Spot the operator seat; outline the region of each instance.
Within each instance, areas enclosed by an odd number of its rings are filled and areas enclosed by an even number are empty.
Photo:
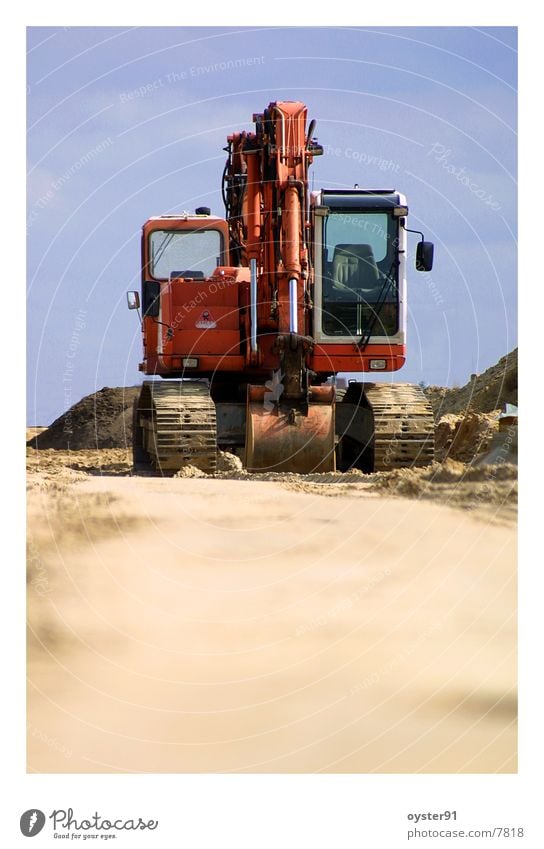
[[[371,295],[379,293],[381,287],[380,276],[375,260],[371,244],[339,244],[335,247],[332,270],[332,296],[356,297],[361,296],[367,301]]]

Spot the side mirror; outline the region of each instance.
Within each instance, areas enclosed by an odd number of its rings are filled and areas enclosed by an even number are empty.
[[[415,263],[417,271],[423,271],[427,272],[432,270],[433,265],[434,247],[433,242],[424,241],[420,241],[417,246],[416,253],[416,261]]]
[[[130,310],[139,309],[140,307],[140,299],[138,291],[130,291],[126,293],[128,309]]]

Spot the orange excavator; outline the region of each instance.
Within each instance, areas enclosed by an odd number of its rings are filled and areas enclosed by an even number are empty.
[[[357,468],[368,471],[427,464],[433,461],[434,427],[431,408],[421,388],[404,383],[351,381],[340,390],[338,373],[388,374],[404,366],[406,349],[406,267],[407,231],[408,206],[405,197],[395,190],[326,189],[309,192],[308,171],[314,157],[324,153],[315,136],[315,121],[307,125],[307,107],[299,102],[274,102],[253,118],[255,129],[229,135],[222,188],[226,217],[214,217],[208,208],[151,218],[142,227],[142,293],[127,292],[128,308],[142,310],[143,360],[139,369],[147,376],[134,409],[133,446],[135,470],[150,469],[169,476],[188,464],[213,474],[219,450],[239,455],[249,472],[327,472]],[[425,272],[432,268],[433,246],[419,232],[415,268]]]

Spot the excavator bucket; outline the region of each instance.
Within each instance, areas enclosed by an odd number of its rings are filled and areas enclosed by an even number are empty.
[[[267,400],[267,389],[261,386],[248,386],[246,426],[246,446],[245,465],[249,472],[292,472],[302,474],[335,471],[335,430],[334,407],[335,391],[333,386],[311,387],[308,403],[283,401],[276,403]]]

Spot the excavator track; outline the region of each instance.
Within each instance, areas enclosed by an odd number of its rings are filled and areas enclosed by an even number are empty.
[[[205,384],[176,381],[148,381],[143,384],[140,396],[136,403],[134,421],[134,465],[136,470],[153,470],[170,476],[188,464],[212,475],[216,470],[217,450],[216,409]]]
[[[374,435],[373,439],[374,471],[386,471],[399,468],[430,465],[434,458],[434,420],[432,408],[423,391],[417,386],[409,384],[364,384],[364,394],[368,405],[372,411]]]

